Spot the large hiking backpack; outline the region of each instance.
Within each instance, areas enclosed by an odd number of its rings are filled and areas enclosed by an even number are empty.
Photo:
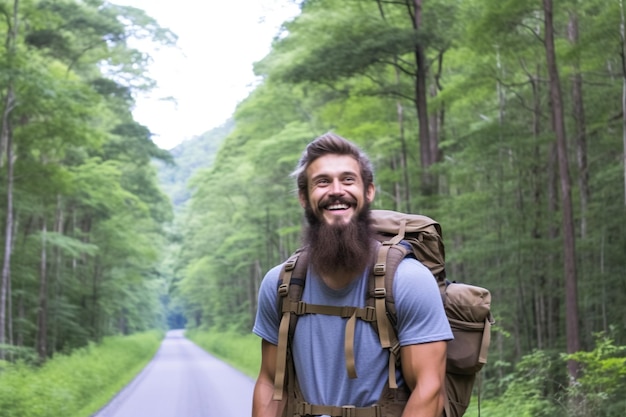
[[[487,361],[487,353],[490,341],[490,330],[493,320],[490,310],[491,296],[488,290],[480,287],[447,281],[445,269],[445,254],[439,223],[425,216],[407,214],[385,210],[372,210],[373,227],[379,244],[374,265],[368,281],[369,288],[365,307],[342,307],[308,304],[301,301],[308,264],[308,255],[305,248],[298,249],[284,264],[279,281],[279,309],[281,316],[277,354],[274,394],[274,399],[281,400],[286,385],[288,396],[284,416],[310,416],[318,415],[364,417],[385,417],[400,416],[409,394],[397,386],[395,372],[399,362],[400,349],[394,325],[396,321],[396,311],[393,293],[393,279],[399,263],[407,256],[414,256],[429,268],[438,283],[447,316],[455,338],[448,343],[445,387],[447,399],[444,410],[445,417],[459,417],[464,414],[469,404],[476,375]],[[356,408],[351,405],[340,406],[314,405],[305,402],[298,386],[291,357],[290,344],[298,317],[304,314],[326,314],[348,318],[344,341],[347,373],[352,378],[357,378],[354,362],[354,331],[357,318],[371,323],[377,331],[382,347],[389,350],[389,378],[379,402],[372,407]]]

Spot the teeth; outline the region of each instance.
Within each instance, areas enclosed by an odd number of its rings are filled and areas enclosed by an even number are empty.
[[[349,207],[348,205],[344,204],[333,204],[328,207],[329,210],[335,210],[348,209]]]

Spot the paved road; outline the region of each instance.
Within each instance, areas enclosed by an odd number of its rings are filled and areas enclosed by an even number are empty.
[[[252,394],[254,381],[250,378],[215,358],[184,337],[182,330],[173,330],[168,333],[155,357],[139,375],[105,407],[93,417],[250,417]]]

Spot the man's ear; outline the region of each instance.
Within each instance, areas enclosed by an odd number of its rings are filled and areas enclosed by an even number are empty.
[[[306,208],[308,199],[306,193],[303,191],[299,191],[298,194],[299,201],[302,208]]]
[[[374,199],[376,191],[376,188],[374,184],[373,183],[369,185],[367,190],[365,196],[368,202],[371,203]]]

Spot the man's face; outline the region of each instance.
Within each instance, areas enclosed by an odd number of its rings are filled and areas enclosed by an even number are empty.
[[[374,197],[375,189],[372,183],[366,191],[360,172],[359,164],[353,157],[346,155],[329,154],[318,158],[309,165],[306,171],[308,182],[308,195],[300,195],[301,206],[306,207],[308,201],[312,211],[319,219],[330,225],[348,224],[363,208],[366,202],[371,202]]]

